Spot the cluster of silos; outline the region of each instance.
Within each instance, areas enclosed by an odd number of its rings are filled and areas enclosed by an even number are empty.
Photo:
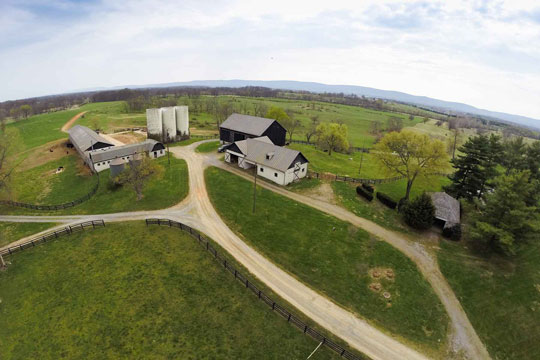
[[[173,106],[175,107],[152,108],[146,110],[147,118],[147,126],[148,138],[150,138],[162,142],[172,142],[189,136],[189,115],[187,106]]]

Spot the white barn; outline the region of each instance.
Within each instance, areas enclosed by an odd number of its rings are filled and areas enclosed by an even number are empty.
[[[256,167],[257,175],[272,181],[280,185],[286,185],[305,177],[308,170],[308,161],[302,153],[298,151],[274,145],[268,137],[252,138],[232,143],[227,149],[225,155],[225,161],[229,163],[237,163],[240,168],[247,169]]]

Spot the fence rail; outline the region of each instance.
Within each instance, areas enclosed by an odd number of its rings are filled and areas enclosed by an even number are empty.
[[[349,147],[349,149],[354,152],[361,152],[368,153],[370,152],[370,148],[360,147],[356,147],[353,146]],[[299,140],[291,140],[290,143],[302,144],[305,145],[313,146],[317,145],[315,143]]]
[[[308,173],[308,177],[320,179],[321,178],[325,178],[336,181],[349,182],[355,183],[374,184],[374,185],[394,182],[400,180],[405,179],[405,176],[399,176],[390,178],[374,179],[367,179],[357,178],[346,176],[338,175],[330,173],[322,174],[317,172],[309,171]],[[449,176],[449,174],[443,173],[434,173],[428,175],[432,176]]]
[[[98,173],[96,174],[97,182],[94,186],[91,191],[82,197],[73,201],[62,204],[56,205],[42,205],[25,203],[8,200],[0,200],[0,205],[5,205],[17,207],[27,208],[37,210],[57,210],[69,208],[73,207],[86,201],[90,199],[97,191],[99,187],[100,182]]]
[[[351,360],[364,360],[369,358],[363,356],[361,357],[352,353],[326,337],[305,323],[293,314],[273,300],[259,289],[242,274],[234,268],[227,259],[215,250],[208,240],[196,230],[182,223],[167,219],[148,218],[145,225],[156,225],[173,227],[178,228],[192,235],[204,249],[206,249],[224,269],[228,271],[241,283],[270,308],[304,333],[312,337],[317,341],[322,343],[342,357]]]
[[[210,139],[215,139],[219,137],[219,134],[215,134],[213,135],[190,135],[191,138]]]
[[[25,242],[15,246],[0,250],[0,255],[10,255],[46,242],[63,236],[70,235],[77,232],[83,231],[87,228],[105,227],[105,222],[102,220],[94,220],[90,221],[84,222],[78,224],[66,226],[65,228],[51,232],[45,234],[31,239]]]

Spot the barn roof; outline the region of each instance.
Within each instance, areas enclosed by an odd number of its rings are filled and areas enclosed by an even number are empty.
[[[435,218],[445,221],[446,223],[445,227],[451,225],[460,223],[460,205],[459,201],[444,192],[435,192],[430,194],[433,204],[435,207]]]
[[[242,140],[234,143],[238,148],[242,154],[247,155],[247,140]],[[261,141],[267,143],[274,145],[273,144],[273,142],[266,136],[262,136],[264,137],[259,137],[255,139]]]
[[[78,147],[82,151],[86,151],[94,145],[98,143],[103,143],[114,147],[114,144],[112,144],[107,140],[99,135],[94,131],[84,126],[76,125],[68,131],[71,140],[74,146]]]
[[[223,128],[240,132],[256,136],[261,136],[276,120],[272,119],[241,114],[233,113],[221,124],[220,128]]]
[[[248,161],[284,172],[289,169],[296,158],[300,155],[307,163],[307,159],[298,151],[274,145],[271,141],[266,141],[265,138],[269,140],[266,136],[262,138],[257,138],[244,140],[247,146],[247,153],[245,159]]]
[[[148,152],[152,151],[155,145],[162,144],[152,139],[148,139],[143,142],[118,146],[101,150],[92,151],[91,153],[92,159],[94,163],[129,156],[137,153]]]

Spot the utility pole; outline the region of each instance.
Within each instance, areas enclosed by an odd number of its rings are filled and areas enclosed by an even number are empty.
[[[365,141],[364,139],[363,144],[361,154],[360,164],[358,176],[360,177],[358,178],[361,178],[361,174],[363,162],[364,153],[365,149]]]
[[[257,179],[258,165],[255,166],[254,179],[254,184],[253,201],[253,208],[252,212],[255,213],[256,207],[256,193]]]
[[[170,168],[170,157],[169,146],[170,138],[169,131],[167,131],[167,153],[168,165]]]

